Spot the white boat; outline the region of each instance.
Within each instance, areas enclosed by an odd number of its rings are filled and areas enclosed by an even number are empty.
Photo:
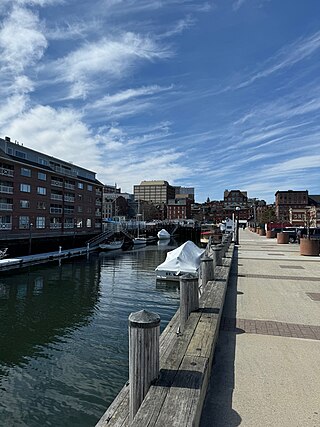
[[[170,232],[169,234],[168,231],[164,229],[161,229],[157,234],[159,240],[167,240],[171,238]]]
[[[147,238],[145,237],[138,237],[133,239],[133,244],[136,245],[146,245],[147,243]]]
[[[125,240],[113,240],[115,241],[104,242],[106,243],[101,243],[99,246],[100,249],[105,250],[112,250],[121,249],[123,245],[124,241]]]
[[[179,276],[188,273],[192,273],[197,275],[200,264],[201,257],[205,251],[204,249],[201,249],[191,241],[184,242],[184,244],[173,250],[168,252],[166,256],[166,260],[155,269],[157,273],[157,279],[168,280],[179,280]]]

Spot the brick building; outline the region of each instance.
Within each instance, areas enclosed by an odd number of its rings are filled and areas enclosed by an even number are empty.
[[[176,198],[178,199],[169,200],[167,206],[167,220],[182,219],[190,219],[191,217],[191,200],[187,198],[183,199],[182,199]]]
[[[290,190],[285,191],[277,191],[275,194],[275,208],[277,220],[280,222],[290,222],[290,208],[299,210],[303,210],[307,207],[309,203],[308,194],[308,190],[298,191]]]
[[[33,236],[56,236],[96,234],[101,232],[102,222],[102,191],[103,185],[97,180],[94,172],[28,148],[17,142],[13,143],[8,136],[4,139],[0,138],[0,234],[2,238],[9,239],[23,238],[32,232]]]

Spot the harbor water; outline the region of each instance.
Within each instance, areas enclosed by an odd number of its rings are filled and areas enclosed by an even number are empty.
[[[0,426],[13,427],[37,427],[44,426],[67,427],[93,427],[128,379],[128,317],[131,312],[146,309],[160,314],[162,331],[180,304],[177,286],[157,286],[154,269],[165,259],[166,252],[173,249],[176,244],[165,245],[155,245],[133,250],[93,253],[87,258],[81,258],[33,267],[19,272],[1,273],[0,286]]]

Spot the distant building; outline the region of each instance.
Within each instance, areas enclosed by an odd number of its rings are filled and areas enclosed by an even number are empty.
[[[247,191],[233,190],[225,190],[224,193],[224,207],[228,209],[234,209],[237,207],[247,207],[248,203]]]
[[[121,189],[114,186],[108,185],[103,186],[103,198],[102,215],[103,219],[113,218],[117,216],[127,217],[129,212],[129,205],[131,197],[128,193],[121,193]]]
[[[134,196],[135,200],[142,200],[146,201],[151,202],[156,205],[159,205],[163,203],[166,204],[168,203],[168,200],[175,198],[175,189],[168,182],[163,180],[157,181],[143,181],[138,185],[134,185]]]
[[[194,203],[195,199],[195,192],[193,187],[188,187],[174,186],[175,192],[175,198],[178,199],[184,199],[189,198],[187,199],[191,200],[191,203]]]
[[[65,161],[28,148],[17,142],[13,143],[8,136],[4,139],[0,138],[0,236],[7,239],[16,239],[28,237],[32,233],[33,237],[37,237],[96,234],[102,231],[102,192],[103,184],[97,180],[94,172]]]
[[[191,200],[187,198],[183,199],[182,199],[176,198],[178,199],[173,199],[168,201],[167,208],[167,219],[170,220],[181,219],[183,220],[192,218],[191,217]]]
[[[290,222],[290,214],[289,212],[290,208],[295,209],[301,210],[305,209],[308,205],[309,201],[308,194],[308,190],[297,191],[291,190],[285,191],[277,191],[275,194],[275,207],[277,220],[280,222]]]

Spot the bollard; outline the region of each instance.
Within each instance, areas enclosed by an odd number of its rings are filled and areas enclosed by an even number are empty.
[[[59,246],[59,254],[61,254],[62,248],[62,246]]]
[[[180,277],[180,331],[183,332],[185,327],[185,324],[191,312],[197,310],[199,307],[198,279],[196,275],[194,275],[189,273],[190,274],[185,274]]]
[[[222,256],[221,245],[219,244],[220,245],[213,246],[212,249],[213,269],[214,268],[217,266],[221,266],[222,264]]]
[[[129,412],[130,422],[132,422],[142,402],[148,391],[153,380],[157,378],[159,374],[159,347],[160,325],[160,315],[144,310],[135,313],[131,313],[129,317]]]
[[[203,257],[201,260],[201,266],[200,264],[201,272],[201,283],[203,290],[208,281],[210,281],[214,279],[214,271],[213,262],[212,258],[207,257]]]

